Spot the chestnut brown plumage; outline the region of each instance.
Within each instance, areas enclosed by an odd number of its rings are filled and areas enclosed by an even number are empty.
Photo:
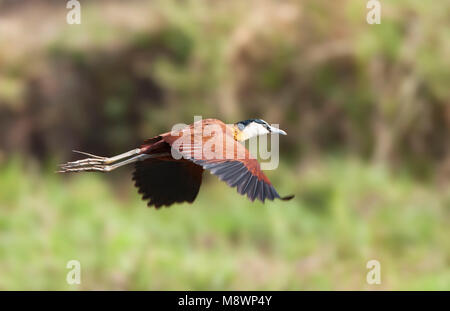
[[[185,127],[181,130],[168,132],[154,137],[145,141],[140,147],[123,154],[110,158],[96,156],[82,152],[90,157],[85,159],[66,163],[61,166],[60,172],[102,171],[106,172],[129,163],[135,163],[135,169],[133,175],[134,183],[144,200],[148,200],[148,205],[158,208],[162,206],[169,206],[175,203],[187,202],[192,203],[197,196],[202,180],[203,171],[207,170],[232,187],[236,187],[238,192],[253,201],[257,198],[261,201],[278,199],[289,200],[294,196],[281,197],[261,170],[258,162],[239,141],[245,140],[252,135],[260,135],[265,133],[263,127],[268,133],[273,131],[284,132],[270,126],[264,121],[258,119],[242,121],[230,126],[217,119],[205,119]],[[257,127],[250,129],[248,124],[256,124]],[[259,134],[248,134],[254,132]]]

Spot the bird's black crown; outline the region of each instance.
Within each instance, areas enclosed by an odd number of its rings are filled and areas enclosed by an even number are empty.
[[[267,129],[270,131],[270,127],[267,122],[261,119],[247,119],[249,120],[245,120],[237,122],[236,124],[240,130],[242,130],[250,124],[253,123],[257,123],[262,125]]]

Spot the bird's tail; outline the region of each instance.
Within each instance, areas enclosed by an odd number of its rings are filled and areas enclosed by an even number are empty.
[[[280,199],[284,201],[288,201],[294,198],[296,196],[294,195],[286,195],[288,196],[280,197]]]

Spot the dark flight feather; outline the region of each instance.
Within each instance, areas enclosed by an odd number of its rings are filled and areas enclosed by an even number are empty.
[[[148,200],[148,206],[154,206],[158,208],[165,205],[168,206],[176,202],[187,202],[192,203],[195,199],[198,193],[201,184],[203,168],[188,161],[167,161],[155,159],[140,162],[136,162],[133,177],[135,184],[142,196],[144,200]]]

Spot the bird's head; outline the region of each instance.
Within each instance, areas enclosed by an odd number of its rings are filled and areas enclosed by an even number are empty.
[[[238,141],[244,141],[253,137],[258,136],[269,134],[279,134],[286,135],[288,134],[284,131],[270,125],[265,121],[261,119],[250,119],[248,120],[240,121],[234,124],[235,134],[235,139]]]

